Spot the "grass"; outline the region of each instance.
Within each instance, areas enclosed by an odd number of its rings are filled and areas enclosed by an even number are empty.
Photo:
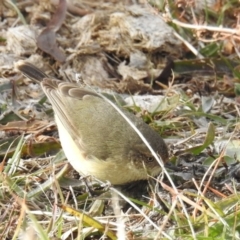
[[[12,107],[10,97],[1,107],[2,112],[0,130],[4,133],[0,140],[0,152],[2,161],[0,167],[0,239],[239,239],[239,145],[239,62],[237,20],[234,10],[238,8],[238,1],[217,2],[213,5],[195,6],[191,1],[148,1],[148,9],[158,15],[164,18],[183,42],[183,57],[178,56],[171,71],[171,80],[156,93],[164,95],[161,102],[155,103],[147,110],[139,107],[140,102],[134,101],[136,105],[130,109],[139,115],[166,139],[170,153],[170,166],[163,166],[163,172],[159,178],[149,180],[150,194],[140,199],[127,198],[119,189],[92,181],[91,177],[82,178],[70,168],[60,148],[54,124],[40,122],[37,115],[31,118],[26,113],[29,102],[16,110]],[[53,120],[51,110],[42,102],[32,103],[49,121]],[[25,8],[20,10],[18,4],[11,4],[14,8],[16,22],[19,15],[22,22],[26,22],[22,13]],[[16,81],[16,87],[21,90],[30,85],[27,79]],[[15,71],[9,74],[1,68],[1,77],[17,76]],[[115,61],[124,57],[113,56],[107,52]],[[9,83],[1,90],[1,94],[9,88]],[[2,45],[7,45],[7,39],[3,38]],[[19,96],[11,96],[15,103]],[[123,203],[128,202],[128,207],[122,207]],[[112,77],[118,75],[111,70]],[[5,6],[6,12],[13,11]],[[68,17],[66,24],[71,25]],[[50,57],[46,61],[51,65]],[[32,121],[32,125],[24,125]],[[52,65],[55,72],[56,65]],[[155,78],[151,76],[151,82]]]

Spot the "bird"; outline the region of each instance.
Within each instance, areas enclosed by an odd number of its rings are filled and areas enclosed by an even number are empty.
[[[83,87],[76,83],[60,81],[60,80],[48,77],[42,70],[27,62],[18,64],[18,69],[26,76],[40,83],[43,90],[52,106],[61,144],[67,159],[75,170],[84,176],[92,176],[103,182],[109,182],[113,185],[122,185],[143,180],[147,180],[150,176],[156,176],[161,172],[161,168],[159,164],[143,141],[136,132],[116,109],[113,105],[108,102],[102,95],[90,89]],[[123,108],[118,106],[121,111],[136,127],[139,130],[155,152],[160,156],[165,164],[169,157],[168,148],[162,137],[140,118]]]

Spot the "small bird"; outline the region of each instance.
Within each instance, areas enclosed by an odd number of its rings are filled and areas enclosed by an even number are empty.
[[[28,63],[22,63],[17,67],[26,76],[37,81],[41,80],[41,86],[52,106],[55,114],[55,118],[58,129],[60,141],[63,149],[68,160],[75,170],[86,176],[91,175],[102,181],[108,181],[114,185],[122,185],[141,180],[147,180],[149,175],[154,176],[158,175],[161,171],[159,164],[152,155],[150,151],[136,132],[114,107],[103,98],[100,94],[82,87],[75,83],[65,82],[50,78],[38,68]],[[142,120],[126,110],[122,107],[118,107],[133,124],[138,128],[155,152],[161,156],[164,163],[168,160],[168,149],[164,141],[159,134],[155,131]]]

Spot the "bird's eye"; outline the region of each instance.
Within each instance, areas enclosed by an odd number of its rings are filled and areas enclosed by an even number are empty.
[[[148,157],[147,160],[147,162],[152,162],[154,159],[154,157]]]

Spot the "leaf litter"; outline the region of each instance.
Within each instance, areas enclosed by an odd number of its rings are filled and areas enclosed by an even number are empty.
[[[50,106],[42,98],[42,91],[39,85],[22,77],[15,67],[15,63],[21,60],[25,60],[44,70],[48,75],[61,79],[75,81],[107,91],[113,91],[119,93],[126,101],[129,107],[165,137],[172,155],[171,160],[173,165],[169,167],[169,172],[179,188],[196,192],[193,178],[200,181],[205,176],[205,180],[211,179],[211,187],[219,190],[229,196],[232,186],[232,177],[237,181],[234,187],[238,187],[239,125],[236,119],[239,115],[239,108],[234,90],[235,82],[240,82],[236,77],[229,73],[217,81],[220,76],[216,70],[217,75],[211,74],[203,67],[202,62],[193,64],[197,69],[194,73],[191,67],[180,60],[186,56],[182,42],[175,36],[174,31],[150,6],[142,4],[124,4],[120,2],[103,1],[96,3],[83,2],[80,6],[70,0],[65,7],[65,0],[54,6],[50,1],[41,1],[37,4],[22,1],[18,8],[25,13],[26,20],[31,24],[22,26],[12,8],[6,8],[5,17],[8,21],[3,22],[0,26],[0,33],[6,43],[0,44],[0,87],[1,115],[0,122],[1,140],[0,147],[5,142],[9,143],[24,133],[26,141],[24,147],[20,166],[29,170],[34,166],[40,170],[42,158],[46,153],[55,156],[56,152],[61,146],[55,146],[53,152],[46,146],[58,142],[56,130],[51,124],[53,116]],[[176,75],[166,84],[160,76],[166,66],[169,56],[173,62],[177,62],[173,68]],[[209,167],[222,153],[224,157],[221,160],[217,170]],[[205,196],[211,198],[222,198],[211,190]],[[140,228],[147,237],[153,234],[140,224]],[[37,144],[35,149],[41,148],[40,152],[32,150],[33,142]],[[1,151],[1,159],[5,156],[7,148]],[[48,163],[43,168],[52,168],[52,163]],[[162,198],[169,199],[166,192]],[[14,87],[17,95],[13,98]],[[71,177],[75,177],[77,173],[71,173]],[[40,143],[47,143],[44,148]],[[13,155],[16,144],[14,149],[10,151]],[[75,4],[75,11],[71,4]],[[207,61],[206,66],[211,66]],[[180,66],[180,71],[175,69]]]

